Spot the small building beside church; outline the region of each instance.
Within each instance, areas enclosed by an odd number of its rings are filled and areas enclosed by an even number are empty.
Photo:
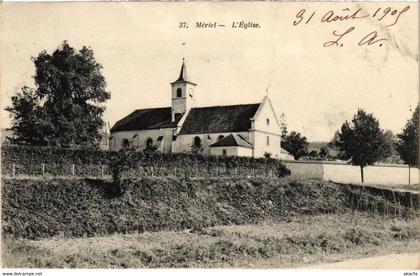
[[[197,84],[189,79],[185,62],[183,61],[178,79],[171,83],[171,106],[167,107],[144,109],[138,109],[115,123],[110,131],[109,146],[111,150],[133,147],[139,150],[155,150],[165,153],[186,153],[190,152],[208,155],[245,156],[257,158],[266,157],[285,159],[294,158],[280,147],[281,137],[280,123],[268,96],[264,97],[260,103],[198,107],[195,98]]]

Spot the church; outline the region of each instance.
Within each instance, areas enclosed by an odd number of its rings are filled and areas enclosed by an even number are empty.
[[[265,157],[284,159],[294,159],[291,155],[280,146],[281,138],[281,131],[278,118],[268,96],[264,97],[260,103],[200,107],[196,105],[195,96],[197,84],[192,81],[187,74],[186,63],[183,61],[178,79],[171,83],[171,106],[158,108],[138,109],[115,123],[110,132],[109,144],[110,150],[118,150],[132,147],[138,150],[152,149],[165,153],[198,153],[206,155],[242,156],[258,158]]]

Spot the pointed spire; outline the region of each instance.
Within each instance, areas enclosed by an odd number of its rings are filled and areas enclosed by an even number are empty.
[[[179,77],[177,81],[188,81],[187,72],[185,63],[185,59],[183,57],[182,61],[183,60],[181,69]]]
[[[187,82],[193,84],[195,84],[194,83],[190,81],[188,75],[187,76],[187,71],[184,57],[182,60],[183,60],[181,68],[180,74],[177,80],[174,82],[172,83]]]

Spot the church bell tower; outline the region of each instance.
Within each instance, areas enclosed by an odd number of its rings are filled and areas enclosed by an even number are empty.
[[[171,109],[172,121],[175,121],[176,116],[185,114],[193,105],[195,101],[195,92],[196,84],[189,80],[185,63],[185,61],[183,58],[180,74],[177,80],[171,83],[172,91],[171,97],[172,101]]]

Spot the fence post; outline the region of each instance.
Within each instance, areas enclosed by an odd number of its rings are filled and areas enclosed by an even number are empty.
[[[12,167],[12,176],[14,179],[15,175],[15,165],[13,162]]]
[[[73,163],[72,166],[71,170],[72,176],[75,176],[75,166]]]
[[[43,163],[41,164],[42,172],[42,176],[46,175],[45,174],[45,164]]]

